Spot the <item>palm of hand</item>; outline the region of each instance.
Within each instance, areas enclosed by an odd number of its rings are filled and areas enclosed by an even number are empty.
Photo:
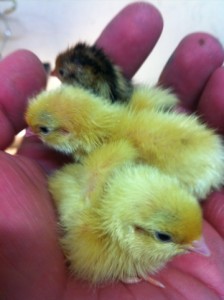
[[[212,254],[209,258],[199,256],[194,254],[178,257],[156,276],[165,284],[166,289],[162,289],[143,282],[131,285],[121,283],[104,285],[97,288],[92,288],[86,283],[82,283],[69,276],[57,239],[58,234],[57,230],[56,213],[47,190],[46,171],[58,166],[58,161],[64,159],[47,149],[33,137],[28,137],[20,150],[20,155],[11,157],[3,152],[0,155],[0,169],[2,173],[0,177],[1,196],[1,209],[0,226],[1,230],[0,273],[0,295],[9,299],[63,299],[67,300],[74,299],[147,299],[151,298],[156,299],[219,299],[224,297],[223,279],[224,275],[224,236],[222,212],[224,208],[224,191],[214,192],[204,204],[205,226],[205,237]],[[139,60],[131,70],[125,66],[125,62],[120,59],[123,66],[130,76],[141,65]],[[17,120],[13,118],[14,126],[19,131],[24,125],[22,118]],[[155,42],[155,36],[148,36],[143,43],[152,47]],[[44,84],[44,80],[36,80],[32,90],[39,90]],[[130,14],[143,14],[141,8],[136,6],[134,12],[129,9]],[[152,25],[162,26],[158,14]],[[5,132],[12,136],[13,132],[9,130],[10,127],[6,121]],[[28,88],[23,96],[23,104],[26,100],[26,96],[32,94]],[[20,108],[14,107],[9,109],[18,109],[23,114],[25,106],[20,104]],[[105,36],[102,36],[98,42],[106,45]],[[152,7],[148,6],[148,13],[155,13]],[[120,17],[114,24],[122,25]],[[8,143],[6,138],[6,142],[2,141],[2,149]],[[35,61],[36,68],[41,68]],[[36,70],[32,70],[33,74],[37,75]],[[121,16],[125,21],[125,15]],[[27,58],[31,54],[26,53]],[[43,78],[44,74],[38,74]]]

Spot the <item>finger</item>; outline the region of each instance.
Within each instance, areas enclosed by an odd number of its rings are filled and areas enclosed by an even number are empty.
[[[55,150],[50,148],[46,145],[42,143],[42,142],[38,137],[34,135],[26,134],[26,135],[17,153],[18,154],[25,156],[32,159],[36,161],[48,175],[53,171],[63,166],[64,164],[71,163],[72,159],[71,157],[61,154],[63,153],[58,152]]]
[[[24,128],[25,129],[24,112],[28,98],[38,92],[46,86],[46,74],[42,64],[38,58],[32,52],[25,50],[18,50],[10,55],[0,62],[0,80],[1,84],[0,93],[0,103],[1,107],[0,116],[1,120],[0,133],[1,138],[0,141],[0,148],[5,149],[12,142],[14,135]]]
[[[181,272],[193,278],[197,279],[197,284],[204,284],[204,288],[206,288],[206,291],[201,291],[201,296],[197,299],[222,299],[217,297],[224,294],[223,277],[224,279],[224,267],[223,254],[224,256],[223,239],[219,235],[215,229],[209,223],[205,221],[203,224],[203,231],[206,241],[211,252],[211,256],[207,257],[201,255],[195,254],[188,254],[184,256],[176,257],[174,261],[170,263],[176,266]],[[189,297],[188,299],[195,299],[190,289]],[[209,290],[210,290],[211,295],[207,297]],[[188,286],[189,289],[189,283]]]
[[[2,152],[0,154],[0,186],[5,188],[0,191],[0,209],[1,213],[0,222],[0,228],[1,232],[0,237],[0,299],[62,299],[62,294],[65,287],[66,273],[63,256],[58,243],[55,213],[47,189],[46,178],[39,168],[32,161],[20,156],[12,156]]]
[[[194,110],[196,108],[197,102],[209,77],[216,69],[222,65],[224,58],[224,51],[219,41],[211,35],[206,33],[194,33],[187,36],[181,41],[168,61],[161,74],[159,80],[159,85],[165,87],[169,87],[180,97],[183,107],[190,110]]]
[[[142,2],[127,5],[118,15],[116,15],[103,31],[98,39],[97,38],[96,44],[104,49],[105,51],[114,62],[122,67],[127,77],[132,77],[150,53],[158,40],[163,28],[163,21],[159,12],[155,7],[148,3]]]
[[[110,57],[119,65],[123,67],[126,74],[131,77],[137,70],[153,48],[161,33],[163,25],[162,17],[156,8],[149,4],[141,2],[129,5],[122,10],[108,25],[102,33],[96,42],[97,46],[103,47]],[[38,161],[41,165],[45,167],[48,172],[58,166],[58,161],[63,162],[67,159],[62,158],[54,160],[57,155],[51,155],[53,151],[48,150],[39,142],[32,138],[27,138],[19,151],[19,153],[33,158]],[[46,163],[49,159],[50,157],[51,163]]]
[[[223,219],[224,211],[224,188],[219,191],[217,191],[213,192],[203,204],[204,217],[222,237],[224,240],[224,217]]]
[[[220,67],[213,73],[208,82],[200,98],[197,110],[199,115],[212,127],[216,129],[219,133],[224,134],[224,103],[223,99],[224,91],[224,67]]]

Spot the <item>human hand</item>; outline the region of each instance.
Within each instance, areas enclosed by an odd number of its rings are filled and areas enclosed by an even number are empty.
[[[58,244],[57,217],[47,189],[46,175],[53,169],[59,167],[67,159],[49,149],[33,136],[27,136],[19,151],[19,155],[11,156],[1,151],[0,156],[0,199],[1,210],[0,225],[0,266],[0,298],[12,300],[17,299],[65,300],[76,299],[150,299],[221,299],[224,295],[223,279],[224,275],[224,265],[223,261],[224,247],[224,221],[221,213],[224,207],[224,190],[214,192],[204,204],[205,227],[205,239],[212,253],[211,257],[207,258],[192,254],[179,257],[173,261],[155,277],[166,286],[165,290],[151,285],[145,282],[129,285],[120,283],[93,288],[87,283],[83,283],[71,277],[67,271],[63,256]],[[224,73],[223,69],[218,68],[223,62],[224,53],[220,46],[212,37],[205,35],[194,35],[185,39],[165,68],[160,78],[160,83],[166,86],[171,86],[179,95],[182,101],[182,105],[185,109],[194,110],[198,107],[199,112],[206,112],[206,118],[211,121],[216,114],[223,115],[224,111],[219,96],[222,92],[223,87]],[[131,77],[135,73],[155,44],[162,29],[162,20],[158,12],[148,4],[132,4],[123,11],[108,26],[97,41],[114,60],[124,68],[126,74]],[[45,75],[39,61],[30,52],[17,52],[0,63],[0,77],[2,75],[0,96],[1,106],[1,149],[5,149],[10,143],[15,133],[26,127],[23,119],[27,98],[45,86]],[[202,39],[203,36],[203,47],[195,46],[191,61],[188,59],[189,49],[193,39]],[[210,101],[218,101],[219,107],[218,112]],[[222,132],[223,125],[221,117],[217,124]],[[203,58],[203,69],[199,62],[199,57]],[[122,44],[115,42],[122,40]],[[207,81],[212,74],[211,80]]]

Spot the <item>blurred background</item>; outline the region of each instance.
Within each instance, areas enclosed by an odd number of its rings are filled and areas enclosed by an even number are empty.
[[[68,45],[72,45],[81,40],[93,43],[106,25],[119,11],[127,5],[137,1],[123,0],[14,0],[0,0],[0,8],[1,16],[3,11],[7,9],[15,3],[17,4],[15,10],[5,15],[7,25],[11,32],[11,37],[9,37],[1,52],[3,57],[15,50],[21,48],[25,48],[34,52],[41,60],[50,62],[53,68],[55,58],[58,52],[66,49]],[[163,16],[164,20],[164,29],[159,41],[153,52],[135,76],[136,81],[148,83],[152,83],[156,81],[162,68],[172,52],[179,42],[186,34],[197,31],[204,31],[214,34],[224,45],[223,15],[224,17],[224,0],[152,0],[144,2],[150,2],[159,9]],[[0,21],[0,43],[4,34],[5,26],[1,17]]]
[[[0,59],[14,51],[23,48],[31,50],[44,62],[49,62],[53,69],[55,58],[58,53],[73,45],[79,41],[85,41],[93,44],[103,29],[114,16],[127,5],[137,1],[123,0],[0,0]],[[224,46],[224,32],[223,27],[224,5],[224,0],[151,0],[144,2],[149,2],[155,6],[162,14],[164,21],[164,28],[158,43],[151,54],[134,77],[134,81],[149,84],[155,83],[164,65],[182,38],[187,34],[198,31],[202,31],[210,33],[217,37]],[[50,77],[48,85],[48,89],[56,86],[60,83],[56,78]],[[17,141],[8,152],[15,153],[17,144]]]

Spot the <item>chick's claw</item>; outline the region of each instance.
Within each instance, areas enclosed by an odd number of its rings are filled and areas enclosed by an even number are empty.
[[[133,277],[131,278],[127,278],[122,280],[123,283],[130,284],[134,284],[138,283],[142,281],[142,279],[137,277]]]
[[[128,278],[121,281],[127,284],[135,284],[140,282],[144,280],[145,281],[151,284],[161,288],[165,288],[165,286],[160,282],[150,276],[149,276],[145,278],[132,277],[134,278]]]
[[[150,276],[148,276],[148,277],[144,279],[146,281],[153,285],[154,285],[161,288],[165,288],[165,285],[163,284],[159,281],[155,279]]]

